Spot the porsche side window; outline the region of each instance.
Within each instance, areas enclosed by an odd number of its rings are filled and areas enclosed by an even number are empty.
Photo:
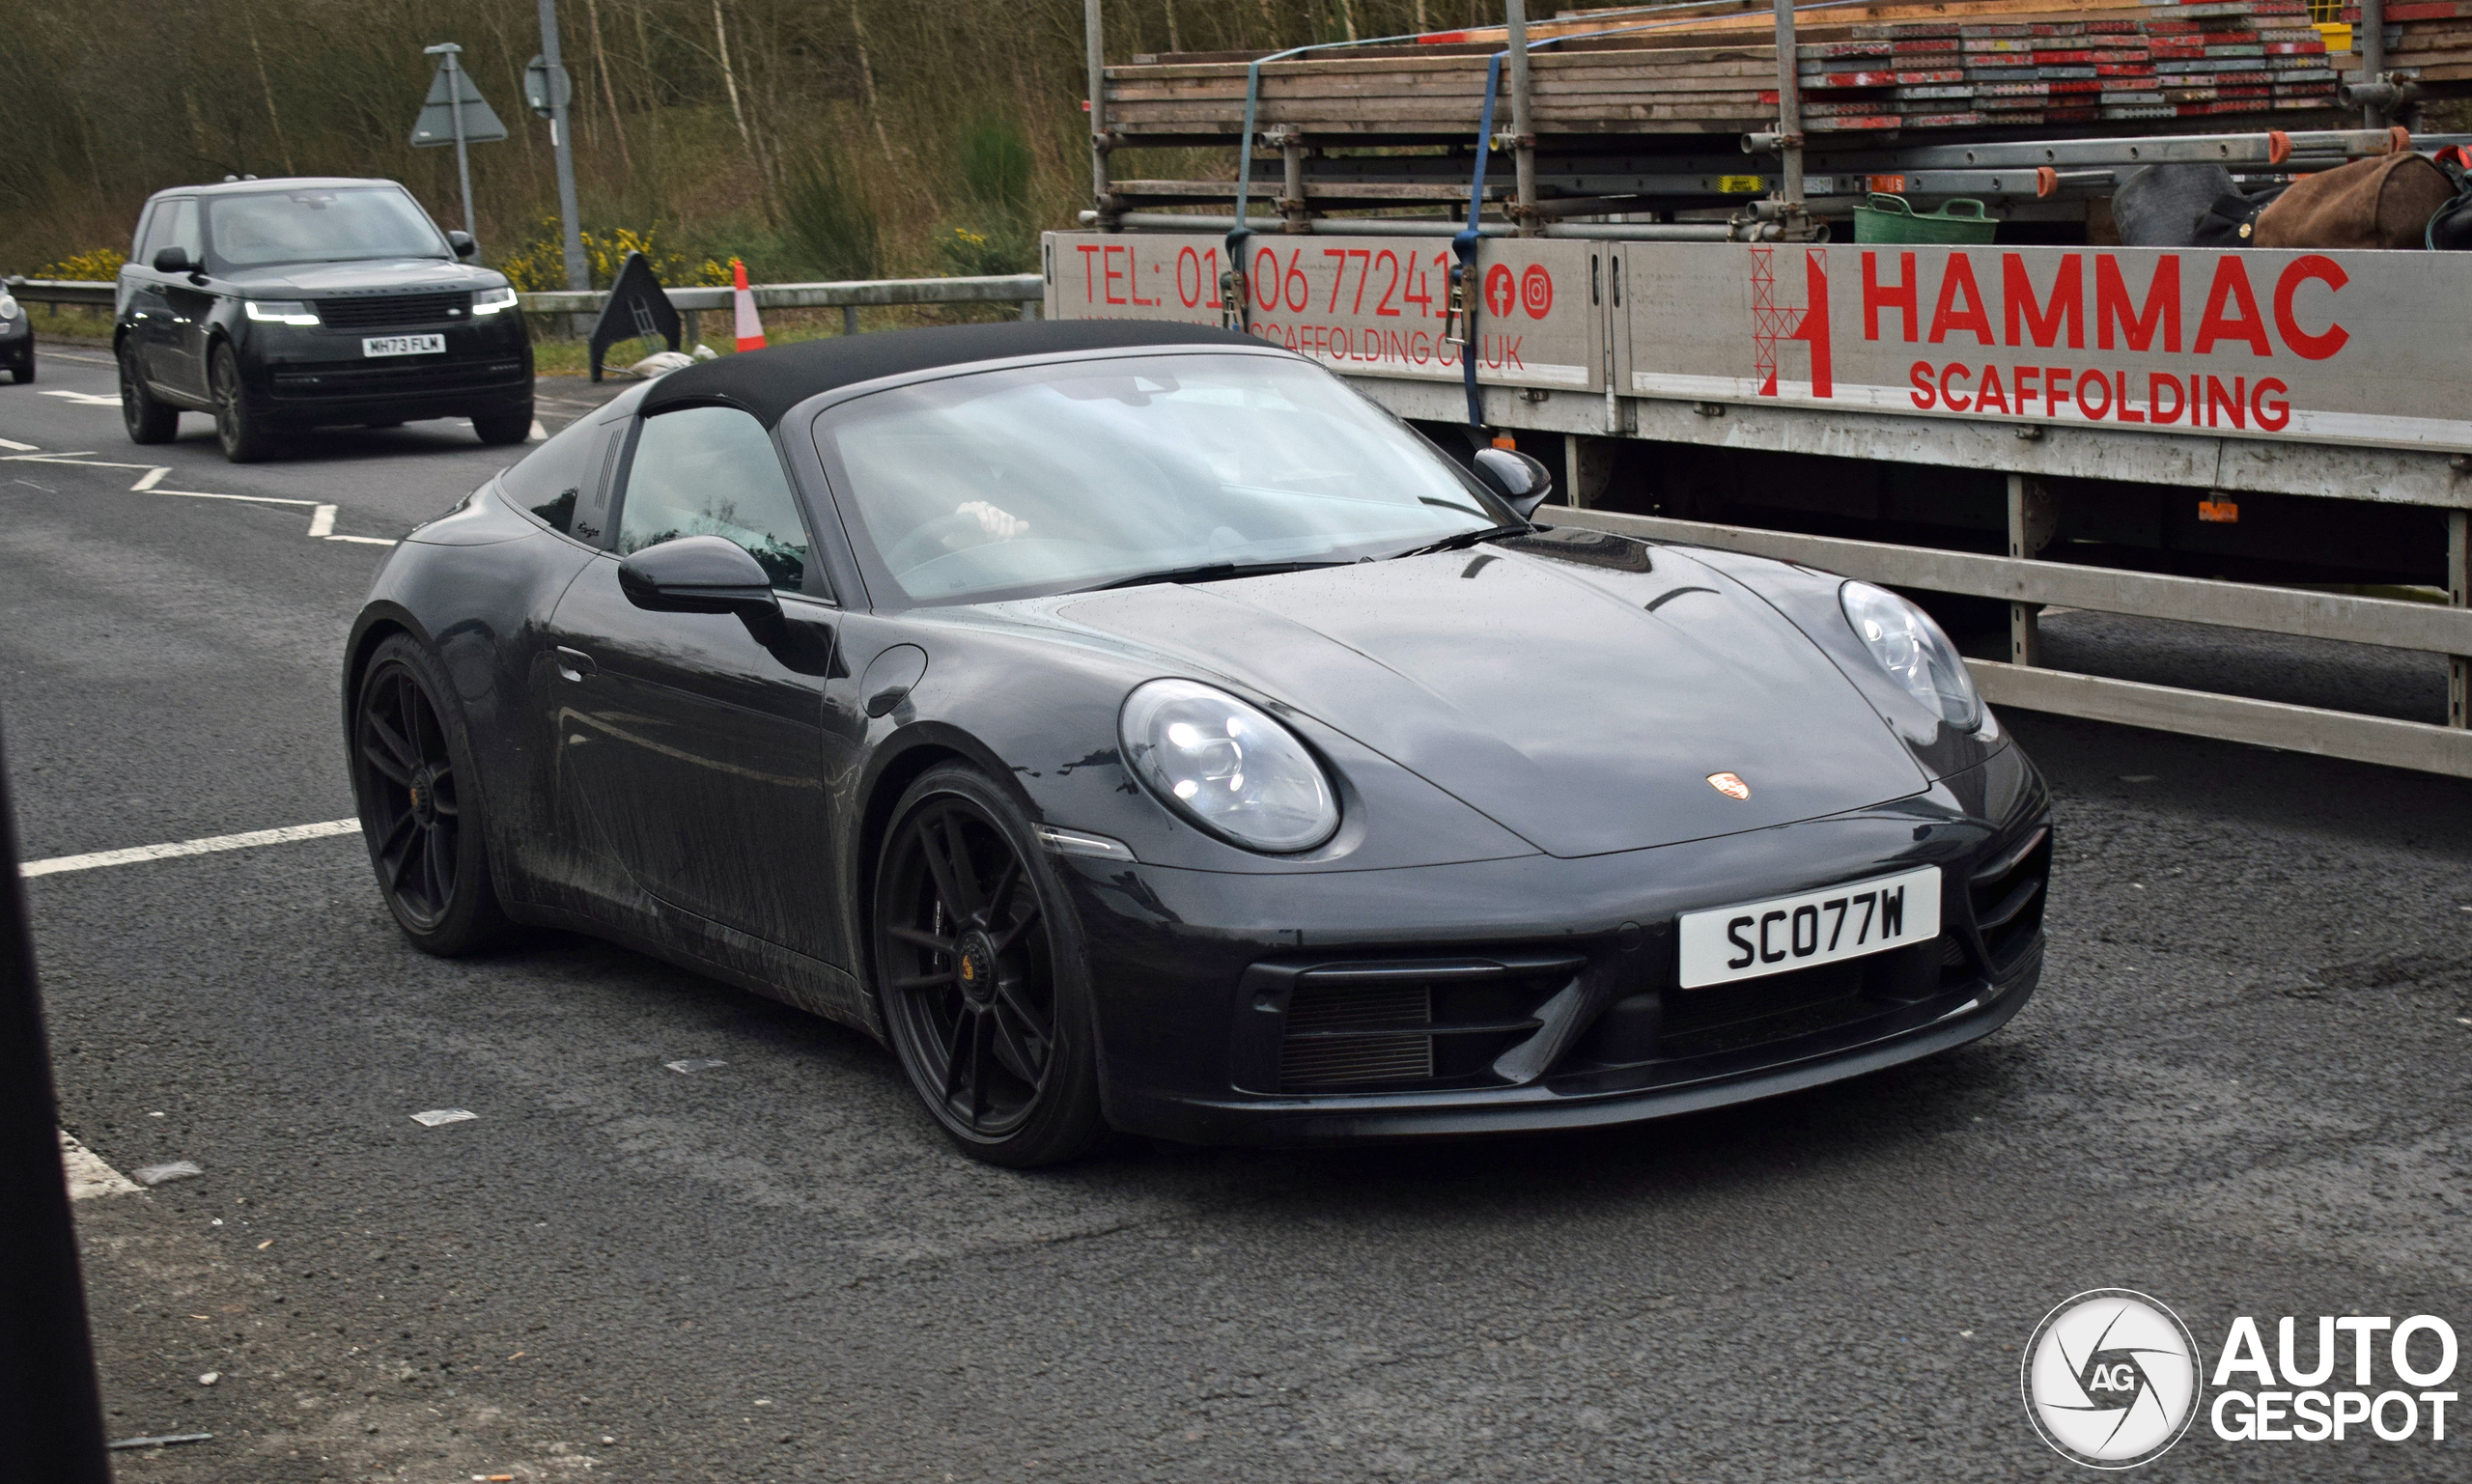
[[[542,444],[501,476],[501,487],[514,503],[529,511],[555,530],[590,541],[595,534],[574,527],[577,506],[590,504],[603,471],[603,455],[610,428],[587,419],[575,422]]]
[[[617,550],[621,556],[686,535],[718,535],[743,546],[764,567],[775,588],[798,592],[803,583],[810,544],[772,441],[754,417],[734,407],[686,407],[648,418],[642,425],[623,490]]]

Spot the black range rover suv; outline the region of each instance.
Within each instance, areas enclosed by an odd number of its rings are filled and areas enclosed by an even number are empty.
[[[531,344],[513,291],[503,274],[462,261],[475,250],[468,235],[441,232],[403,186],[385,180],[283,179],[169,189],[151,197],[140,219],[133,255],[119,276],[115,341],[125,422],[131,439],[142,444],[172,440],[183,408],[211,413],[225,456],[243,462],[269,455],[285,433],[325,426],[387,427],[417,419],[467,416],[484,443],[512,444],[526,439],[534,419]]]

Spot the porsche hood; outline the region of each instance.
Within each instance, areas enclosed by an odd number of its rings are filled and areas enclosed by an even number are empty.
[[[1885,722],[1823,653],[1765,602],[1728,576],[1673,548],[1574,548],[1559,558],[1551,542],[1531,542],[1238,581],[1133,588],[1063,604],[1057,618],[1191,660],[1195,678],[1223,674],[1349,734],[1557,856],[1582,856],[1773,826],[1910,796],[1929,781]],[[1749,790],[1739,798],[1710,780],[1730,772]]]

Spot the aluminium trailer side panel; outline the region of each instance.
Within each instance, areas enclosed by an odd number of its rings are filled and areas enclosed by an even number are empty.
[[[1247,242],[1250,332],[1347,375],[1459,384],[1464,377],[1459,346],[1448,339],[1450,239],[1260,234]],[[1606,387],[1605,243],[1489,238],[1479,248],[1480,306],[1475,316],[1478,380],[1482,385],[1551,388],[1600,395]],[[1221,235],[1051,233],[1045,238],[1046,312],[1051,319],[1141,319],[1218,325],[1220,283],[1227,247]]]
[[[1636,397],[2242,439],[2447,453],[2472,450],[2472,302],[2465,264],[2446,253],[2236,251],[2052,247],[1628,243],[1619,245],[1628,291],[1616,333],[1628,352],[1621,392]]]

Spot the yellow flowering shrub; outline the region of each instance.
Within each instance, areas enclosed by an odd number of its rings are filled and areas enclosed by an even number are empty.
[[[115,248],[101,247],[79,253],[43,266],[29,276],[40,279],[84,281],[115,281],[120,268],[127,262],[126,254]]]
[[[664,287],[727,285],[733,281],[728,265],[708,257],[697,261],[684,253],[656,245],[656,233],[620,228],[608,233],[581,232],[580,237],[592,289],[607,289],[630,252],[642,252]],[[565,264],[558,224],[554,218],[544,218],[533,238],[496,265],[519,292],[555,292],[567,289]]]

